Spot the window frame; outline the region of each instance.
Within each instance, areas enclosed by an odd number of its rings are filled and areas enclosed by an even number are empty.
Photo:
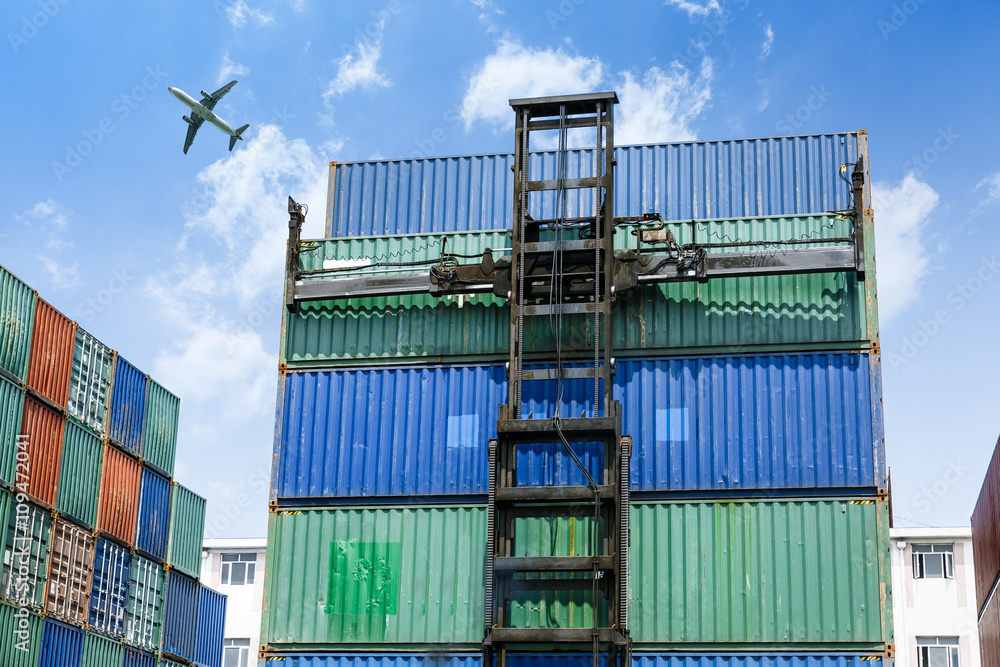
[[[944,637],[918,636],[916,638],[918,667],[932,667],[931,656],[931,650],[944,650],[946,657],[946,667],[961,667],[960,644],[958,637]]]
[[[913,579],[954,579],[954,543],[918,543],[911,545]],[[927,561],[933,556],[940,556],[940,574],[927,574]]]
[[[256,580],[255,574],[257,557],[257,552],[230,552],[221,554],[220,579],[220,585],[240,586],[249,585],[254,585]],[[243,573],[241,583],[233,583],[233,577],[234,565],[240,565]]]
[[[231,649],[235,649],[236,655],[237,667],[249,667],[249,660],[250,638],[225,638],[223,648],[224,648],[223,657],[223,667],[226,667],[226,657]]]

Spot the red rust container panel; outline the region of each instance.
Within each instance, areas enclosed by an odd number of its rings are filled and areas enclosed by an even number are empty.
[[[27,386],[60,406],[65,407],[68,395],[73,357],[76,328],[75,323],[39,297],[37,300],[29,362]]]
[[[111,445],[106,443],[101,478],[101,488],[98,511],[98,529],[129,544],[134,542],[135,527],[140,485],[141,466],[137,461]]]
[[[1000,442],[998,442],[987,470],[980,494],[971,518],[972,538],[976,588],[977,611],[982,610],[994,583],[1000,573]]]
[[[28,469],[19,468],[15,477],[15,483],[19,484],[27,478],[27,494],[50,506],[55,506],[65,426],[63,416],[30,396],[25,399],[20,434],[27,436]]]
[[[78,626],[85,627],[88,617],[91,577],[93,568],[95,539],[92,534],[76,525],[57,518],[53,527],[46,606],[47,615]]]

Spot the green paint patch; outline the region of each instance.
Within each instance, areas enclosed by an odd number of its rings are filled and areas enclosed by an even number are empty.
[[[324,611],[328,614],[342,614],[354,616],[381,616],[397,614],[401,553],[401,544],[397,542],[371,542],[333,541],[331,545],[327,602]]]

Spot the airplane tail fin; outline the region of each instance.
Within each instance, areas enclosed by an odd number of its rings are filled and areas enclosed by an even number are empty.
[[[236,136],[231,136],[229,143],[229,151],[232,151],[235,146],[236,140],[242,140],[242,133],[246,131],[249,127],[249,124],[246,124],[235,130]]]

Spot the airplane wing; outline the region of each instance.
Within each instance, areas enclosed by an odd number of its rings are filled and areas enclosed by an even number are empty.
[[[194,117],[193,122],[188,124],[188,127],[183,150],[185,155],[192,144],[198,130],[204,121],[204,119],[197,115],[198,114],[189,114]]]
[[[233,80],[210,95],[203,98],[200,103],[208,109],[212,110],[219,100],[233,88],[236,84],[238,80]]]

